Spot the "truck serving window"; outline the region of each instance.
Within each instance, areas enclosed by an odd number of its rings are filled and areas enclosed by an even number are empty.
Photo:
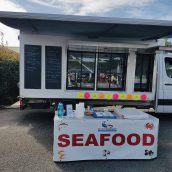
[[[79,89],[92,90],[94,89],[95,79],[95,62],[96,54],[93,52],[72,51],[68,51],[68,55],[67,72],[67,89]]]
[[[125,89],[126,71],[127,54],[121,53],[122,54],[108,53],[99,53],[98,55],[97,74],[97,90],[123,90]]]
[[[172,78],[172,58],[170,58],[166,57],[165,60],[165,65],[167,76],[170,78]]]
[[[152,83],[153,73],[154,55],[152,54],[139,54],[138,52],[137,56],[136,61],[135,80],[134,91],[147,92],[151,92],[152,90]]]

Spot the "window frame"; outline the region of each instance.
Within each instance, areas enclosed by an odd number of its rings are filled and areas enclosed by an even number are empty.
[[[111,88],[109,83],[109,88],[98,88],[98,72],[99,74],[98,70],[99,54],[104,54],[107,52],[98,52],[97,55],[98,53],[97,64],[97,74],[96,78],[97,76],[96,83],[96,90],[99,91],[124,91],[126,88],[126,83],[127,69],[128,53],[116,53],[108,52],[106,53],[110,54],[110,75],[112,75],[111,69],[112,69],[111,63],[112,59],[112,55],[114,54],[116,55],[120,55],[120,59],[121,58],[123,59],[123,63],[122,78],[122,87],[120,88]]]
[[[136,56],[136,65],[135,65],[137,68],[137,57],[140,57],[141,59],[141,74],[139,76],[139,80],[140,80],[139,84],[139,88],[135,88],[135,80],[134,83],[134,92],[152,92],[152,88],[153,84],[152,85],[154,68],[155,59],[155,55],[154,53],[152,54],[147,54],[137,53]],[[148,64],[149,62],[148,68],[147,75],[146,73],[147,79],[147,83],[145,84],[147,84],[146,88],[147,87],[146,89],[142,88],[143,87],[142,84],[143,84],[142,81],[143,77],[142,79],[143,71],[143,61],[145,57],[143,56],[150,56],[146,58],[149,58]],[[136,77],[136,67],[135,69],[135,79]]]
[[[71,50],[67,50],[67,68],[66,72],[67,70],[66,81],[66,90],[95,90],[95,83],[96,77],[95,79],[96,75],[95,76],[96,68],[96,52],[88,51],[81,51]],[[93,88],[82,88],[82,83],[81,85],[82,78],[81,76],[80,87],[69,87],[68,84],[68,74],[69,60],[69,53],[72,53],[70,52],[79,53],[81,54],[81,63],[80,72],[82,77],[82,62],[83,54],[86,53],[90,53],[94,54],[94,62],[95,60],[94,67],[94,77]]]
[[[166,59],[170,59],[172,62],[172,58],[170,57],[165,57],[164,60],[165,64],[165,68],[166,74],[168,78],[172,79],[172,77],[169,77],[167,73],[166,63]]]

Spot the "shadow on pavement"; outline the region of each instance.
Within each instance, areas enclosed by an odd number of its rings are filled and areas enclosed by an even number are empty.
[[[53,152],[53,122],[54,114],[49,110],[27,110],[25,111],[21,111],[22,114],[18,123],[18,125],[27,126],[30,128],[28,134],[32,135],[35,139],[47,149],[47,151],[49,151]]]

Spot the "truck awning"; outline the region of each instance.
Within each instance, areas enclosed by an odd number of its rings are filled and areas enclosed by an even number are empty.
[[[31,33],[42,34],[70,36],[85,37],[91,39],[114,39],[141,40],[141,41],[157,39],[166,37],[167,38],[172,37],[172,21],[155,20],[139,19],[115,18],[102,17],[84,16],[65,15],[53,14],[26,13],[16,12],[0,12],[0,22],[6,25],[20,30],[24,33]]]

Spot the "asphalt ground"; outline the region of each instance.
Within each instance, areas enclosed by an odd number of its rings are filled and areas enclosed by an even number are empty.
[[[19,172],[36,171],[46,172],[57,171],[72,171],[76,172],[91,171],[99,171],[107,172],[113,171],[122,172],[126,171],[127,172],[170,172],[172,171],[172,114],[166,115],[167,114],[157,115],[160,119],[159,143],[158,150],[158,158],[151,160],[119,160],[97,161],[84,161],[72,162],[54,163],[52,157],[53,159],[53,115],[50,111],[46,110],[27,110],[21,111],[17,109],[7,109],[5,110],[0,110],[0,172],[6,171],[8,172],[15,171]]]

